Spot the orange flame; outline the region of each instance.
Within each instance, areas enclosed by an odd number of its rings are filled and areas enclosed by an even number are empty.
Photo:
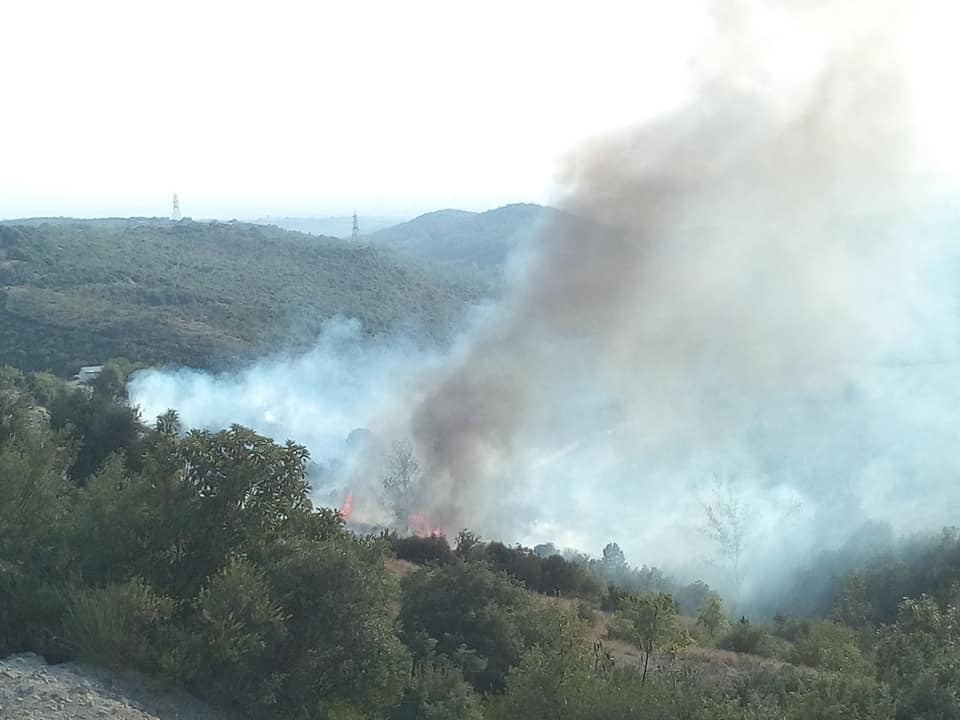
[[[408,519],[408,525],[413,534],[422,537],[429,537],[436,538],[443,537],[444,533],[442,529],[438,527],[433,527],[426,515],[422,512],[417,512],[410,515]]]
[[[347,495],[340,509],[340,513],[345,520],[349,520],[352,513],[352,508],[353,500],[351,491],[348,491]]]

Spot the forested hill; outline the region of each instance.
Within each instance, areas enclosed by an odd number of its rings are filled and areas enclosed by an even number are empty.
[[[409,256],[439,262],[476,267],[487,271],[497,271],[504,265],[510,253],[531,243],[542,229],[562,215],[559,210],[534,204],[513,204],[480,213],[457,210],[442,210],[422,215],[407,222],[372,233],[369,237],[370,242],[380,247],[386,247]]]
[[[140,219],[73,220],[60,218],[0,223],[0,362],[30,370],[47,369],[62,373],[120,355],[141,362],[215,366],[271,349],[310,344],[324,321],[338,314],[359,319],[369,333],[383,332],[396,323],[404,323],[438,337],[448,331],[468,303],[482,295],[483,287],[463,274],[442,276],[424,265],[369,246],[251,224]]]

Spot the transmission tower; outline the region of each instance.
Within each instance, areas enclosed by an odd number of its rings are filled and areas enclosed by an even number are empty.
[[[352,240],[358,243],[361,239],[361,236],[359,226],[358,217],[355,211],[353,215]]]
[[[179,221],[182,217],[179,205],[178,195],[174,193],[173,198],[171,218],[174,221]]]

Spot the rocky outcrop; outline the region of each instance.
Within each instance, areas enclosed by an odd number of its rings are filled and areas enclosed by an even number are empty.
[[[117,674],[75,663],[48,665],[42,657],[30,654],[12,656],[0,661],[0,720],[225,720],[222,716],[188,695],[136,673]]]

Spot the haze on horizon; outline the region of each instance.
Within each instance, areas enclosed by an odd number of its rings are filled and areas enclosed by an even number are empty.
[[[401,4],[372,0],[350,3],[127,3],[107,0],[85,3],[44,1],[3,5],[0,22],[8,31],[0,49],[0,66],[6,68],[2,92],[10,109],[0,119],[0,218],[64,215],[87,217],[168,214],[172,192],[179,193],[184,216],[213,218],[362,213],[409,215],[445,207],[479,210],[511,202],[549,200],[553,176],[563,156],[587,138],[633,123],[679,101],[685,89],[684,65],[701,29],[703,13],[698,0],[672,4],[603,2],[589,6],[536,1],[519,5],[498,0],[472,7],[435,1]]]

